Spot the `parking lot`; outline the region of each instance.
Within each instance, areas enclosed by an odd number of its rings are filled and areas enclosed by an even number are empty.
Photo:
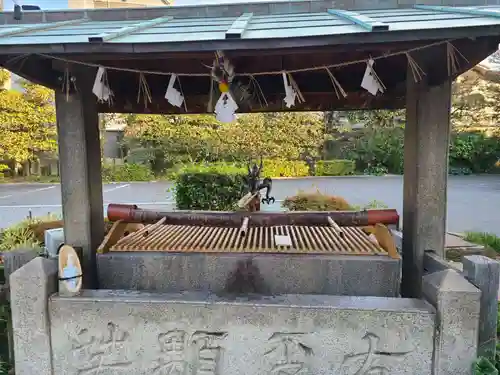
[[[451,176],[449,181],[448,198],[448,230],[458,232],[469,230],[478,230],[492,232],[500,235],[500,176]],[[274,207],[262,207],[271,210],[277,209],[283,199],[300,191],[319,191],[344,197],[350,204],[363,205],[375,200],[385,203],[389,207],[396,208],[402,216],[402,176],[386,176],[384,177],[350,177],[328,178],[284,179],[274,181],[272,194],[278,200]],[[60,186],[56,184],[0,184],[0,228],[14,224],[27,217],[31,211],[31,216],[41,216],[52,213],[61,215],[61,199]],[[151,182],[149,183],[126,183],[104,184],[103,189],[104,206],[110,203],[127,203],[149,208],[168,210],[175,208],[171,190],[172,184],[168,182]]]

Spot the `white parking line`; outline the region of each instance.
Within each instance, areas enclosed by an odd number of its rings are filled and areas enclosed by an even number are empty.
[[[14,197],[21,195],[24,195],[37,192],[43,191],[55,188],[58,186],[56,185],[57,186],[53,186],[42,188],[37,189],[23,192],[11,194],[10,195],[0,196],[0,199],[4,199]]]
[[[0,205],[0,209],[3,208],[58,208],[63,206],[60,204],[46,205],[32,204],[34,205]],[[118,202],[118,205],[119,204],[132,205],[143,206],[166,205],[173,205],[174,201],[170,200],[172,201],[156,202],[144,202],[140,203],[134,202]],[[111,203],[106,203],[102,206],[106,207]]]
[[[106,193],[120,189],[130,186],[130,184],[126,184],[122,185],[115,187],[105,190],[103,190],[103,193]]]

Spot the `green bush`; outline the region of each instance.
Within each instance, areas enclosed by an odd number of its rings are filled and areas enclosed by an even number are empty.
[[[500,374],[500,342],[498,342],[498,335],[497,337],[496,349],[495,358],[495,366],[496,368],[499,372]]]
[[[404,165],[404,127],[388,128],[368,129],[358,132],[348,146],[344,150],[342,154],[344,158],[354,160],[356,165],[356,170],[368,174],[379,175],[389,173],[402,174]],[[499,169],[496,165],[500,159],[500,138],[479,132],[461,132],[452,134],[450,141],[449,162],[449,173],[455,175],[464,175],[474,173],[492,173]]]
[[[214,162],[212,163],[201,163],[183,164],[176,167],[169,172],[168,176],[174,180],[179,176],[186,173],[204,173],[211,172],[219,174],[247,174],[247,171],[244,166],[238,163],[218,162]]]
[[[6,173],[9,169],[8,165],[7,165],[0,163],[0,181],[4,179],[5,177],[5,171]]]
[[[20,248],[38,248],[42,245],[37,238],[34,228],[36,224],[49,221],[53,221],[57,218],[53,215],[49,215],[43,217],[28,219],[26,219],[15,225],[0,231],[0,251],[4,252]]]
[[[347,160],[340,159],[336,160],[330,160],[318,161],[316,165],[316,176],[341,176],[350,175],[354,174],[355,170],[355,162],[352,160]]]
[[[500,253],[500,237],[496,235],[491,233],[481,232],[466,232],[463,240],[473,243],[479,244],[490,248],[494,250],[498,253]]]
[[[500,303],[498,303],[497,314],[497,337],[500,337]],[[498,345],[500,345],[500,343],[497,342],[497,348],[496,352],[500,355],[500,351],[499,350]]]
[[[150,181],[154,179],[154,175],[148,166],[137,164],[127,164],[115,165],[103,165],[102,169],[102,173],[103,181],[108,182],[119,182],[142,181]]]
[[[261,173],[261,178],[268,177],[302,177],[309,176],[309,167],[304,161],[290,160],[271,159],[267,159],[263,161],[263,169]]]
[[[352,207],[348,204],[346,200],[341,197],[328,195],[317,192],[311,193],[301,192],[293,197],[288,197],[283,201],[282,206],[290,211],[339,211],[352,210]]]
[[[376,200],[371,200],[371,201],[363,205],[356,205],[352,206],[353,209],[359,211],[363,210],[380,209],[385,209],[389,208],[384,202]]]
[[[293,160],[267,159],[263,160],[263,169],[261,173],[261,178],[268,177],[274,178],[277,177],[303,177],[309,175],[309,167],[305,162]],[[193,171],[200,167],[204,172],[208,168],[214,169],[219,173],[229,173],[240,172],[247,173],[247,165],[242,162],[236,162],[232,163],[228,162],[215,162],[208,164],[189,164],[174,168],[168,172],[168,177],[175,180],[176,175],[184,173],[184,171],[189,170]]]
[[[404,148],[404,129],[400,127],[396,128],[384,128],[364,130],[361,134],[354,142],[351,147],[348,147],[344,153],[344,159],[355,160],[356,170],[367,174],[384,174],[386,173],[403,174]]]
[[[500,158],[500,139],[497,137],[492,137],[480,132],[463,132],[454,134],[453,133],[450,145],[449,158],[450,166],[458,168],[465,168],[469,170],[473,173],[487,173],[493,171],[497,162]]]
[[[235,209],[235,204],[246,193],[246,185],[247,173],[245,169],[234,165],[230,167],[226,164],[214,164],[210,165],[196,165],[184,168],[176,174],[175,195],[176,204],[178,209],[205,210],[226,211]]]
[[[491,363],[489,359],[480,357],[482,358],[477,359],[473,365],[473,369],[472,374],[475,375],[498,375],[499,373],[494,364]]]

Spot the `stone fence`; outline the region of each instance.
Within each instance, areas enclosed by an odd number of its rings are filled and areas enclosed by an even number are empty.
[[[197,374],[204,375],[281,373],[306,374],[349,374],[366,375],[376,373],[419,375],[470,374],[481,336],[480,316],[490,317],[491,311],[485,310],[477,268],[485,260],[480,257],[466,260],[466,269],[477,269],[468,273],[475,286],[457,271],[445,268],[424,276],[425,300],[364,296],[347,296],[316,294],[287,294],[272,296],[224,297],[202,291],[189,291],[174,293],[122,290],[86,290],[76,297],[64,297],[57,294],[57,265],[55,260],[36,258],[13,273],[10,278],[14,336],[16,375],[107,374]]]

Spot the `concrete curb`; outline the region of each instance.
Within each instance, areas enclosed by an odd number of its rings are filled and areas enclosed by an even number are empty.
[[[356,175],[334,176],[316,176],[294,177],[272,177],[273,180],[288,180],[315,179],[336,179],[340,178],[344,179],[355,178],[377,178],[398,177],[403,176],[401,175],[396,175],[389,174],[385,175],[378,176],[374,175]]]

